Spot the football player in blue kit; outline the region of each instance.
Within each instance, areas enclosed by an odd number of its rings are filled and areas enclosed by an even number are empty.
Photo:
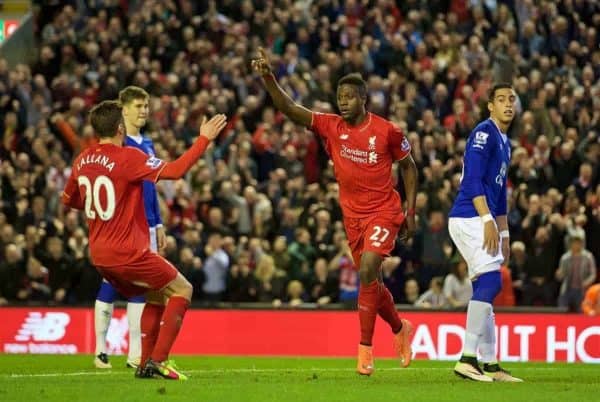
[[[522,382],[500,367],[496,358],[495,323],[492,302],[501,289],[500,264],[508,262],[510,246],[507,218],[507,175],[510,159],[510,143],[506,133],[515,115],[516,94],[510,84],[498,84],[493,87],[487,105],[491,116],[477,125],[469,135],[464,155],[463,170],[459,191],[449,215],[449,233],[458,250],[467,263],[469,274],[473,287],[473,295],[468,305],[464,346],[462,356],[454,369],[455,373],[462,377],[481,382],[503,381],[508,382]],[[482,357],[483,369],[479,366],[477,355],[478,350]]]

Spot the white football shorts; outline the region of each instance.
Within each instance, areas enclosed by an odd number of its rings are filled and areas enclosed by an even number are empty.
[[[484,273],[499,270],[503,260],[502,251],[501,253],[502,238],[500,238],[498,253],[494,256],[490,255],[487,251],[483,249],[484,237],[484,226],[480,217],[464,218],[450,217],[448,225],[450,236],[461,254],[467,263],[469,278],[472,280]]]

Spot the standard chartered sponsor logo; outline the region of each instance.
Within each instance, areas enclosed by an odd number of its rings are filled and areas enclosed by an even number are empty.
[[[342,157],[353,161],[353,162],[367,164],[368,162],[368,152],[362,150],[350,148],[342,144],[342,148],[340,154]]]
[[[342,148],[339,154],[344,158],[348,159],[354,162],[364,164],[374,164],[378,162],[378,157],[376,151],[365,151],[358,149],[350,148],[342,144]]]

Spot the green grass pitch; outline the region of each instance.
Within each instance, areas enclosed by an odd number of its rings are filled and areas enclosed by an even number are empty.
[[[240,401],[248,402],[261,401],[356,401],[365,402],[388,401],[515,401],[600,401],[600,365],[521,363],[506,364],[505,367],[527,382],[519,384],[497,383],[474,383],[457,377],[452,373],[453,362],[414,361],[409,369],[400,369],[395,360],[376,359],[376,371],[372,377],[361,377],[354,373],[354,359],[338,359],[186,356],[177,358],[177,364],[191,377],[186,383],[163,380],[140,380],[133,378],[133,370],[124,368],[125,358],[121,356],[111,358],[113,370],[99,370],[92,367],[93,357],[88,355],[67,356],[31,355],[0,355],[0,401],[46,401],[50,402],[83,401]]]

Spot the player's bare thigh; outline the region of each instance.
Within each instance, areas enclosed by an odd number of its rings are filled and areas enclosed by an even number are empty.
[[[145,294],[146,302],[147,303],[159,305],[166,305],[168,300],[168,297],[159,291],[154,290],[150,290]]]
[[[189,282],[182,274],[178,272],[176,278],[172,281],[165,287],[161,291],[166,297],[170,297],[175,296],[183,297],[190,301],[191,301],[193,292],[193,287]]]
[[[166,300],[170,297],[175,296],[183,297],[190,301],[192,297],[193,287],[189,282],[182,274],[178,272],[176,277],[163,288],[159,290],[149,290],[146,296],[146,301],[156,304],[166,304]],[[149,288],[150,286],[146,283],[139,281],[134,281],[133,283],[138,286]]]

